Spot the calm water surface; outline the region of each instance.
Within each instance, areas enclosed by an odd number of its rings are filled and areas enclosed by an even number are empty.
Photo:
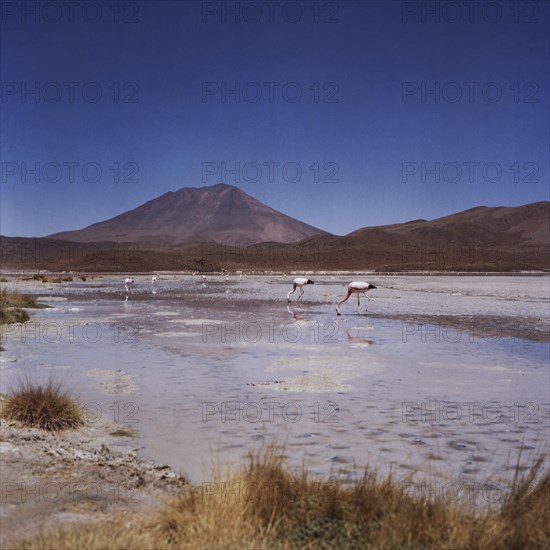
[[[353,477],[367,465],[402,475],[416,472],[412,479],[445,479],[454,483],[507,483],[520,450],[525,461],[548,446],[549,408],[548,344],[521,339],[523,323],[534,322],[548,325],[548,277],[366,277],[379,288],[358,308],[355,297],[342,306],[342,317],[335,316],[334,303],[346,294],[342,277],[315,277],[316,285],[307,287],[301,304],[285,303],[291,277],[209,277],[205,284],[197,277],[165,274],[154,292],[149,277],[136,277],[134,292],[126,302],[122,276],[107,276],[61,285],[46,285],[33,282],[6,283],[2,285],[39,296],[53,308],[34,312],[31,323],[5,330],[1,367],[3,392],[26,369],[41,378],[53,371],[87,403],[89,419],[101,414],[139,430],[137,438],[130,441],[145,456],[169,464],[195,481],[208,480],[211,465],[241,460],[249,451],[271,441],[285,442],[291,466],[304,465],[314,474]],[[470,316],[485,316],[481,333],[464,320],[453,324],[418,324],[413,317],[420,314]],[[514,336],[501,336],[498,323],[515,318],[518,329]],[[396,320],[394,315],[411,315],[409,320]]]

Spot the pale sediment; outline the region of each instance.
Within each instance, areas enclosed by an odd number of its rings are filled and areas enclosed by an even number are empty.
[[[166,466],[143,459],[132,446],[134,434],[130,431],[117,429],[116,424],[102,422],[78,430],[55,433],[24,427],[17,422],[0,419],[0,448],[2,496],[0,510],[1,533],[0,546],[7,549],[9,541],[37,535],[46,530],[53,530],[66,523],[103,521],[116,513],[132,513],[153,509],[166,496],[180,491],[187,483],[186,479]]]

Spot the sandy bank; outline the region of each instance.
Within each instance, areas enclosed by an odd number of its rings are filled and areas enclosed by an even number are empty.
[[[164,465],[156,464],[139,457],[133,445],[133,434],[112,423],[99,423],[79,429],[55,434],[36,429],[24,428],[17,422],[0,419],[0,449],[2,498],[0,508],[1,535],[0,544],[2,548],[9,548],[9,541],[38,534],[43,529],[51,530],[66,523],[104,521],[116,513],[144,511],[154,508],[164,496],[176,493],[186,484],[185,478]]]

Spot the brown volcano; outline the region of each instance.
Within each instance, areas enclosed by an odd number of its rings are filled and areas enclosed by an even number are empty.
[[[290,217],[269,207],[233,186],[221,184],[200,188],[183,188],[175,192],[169,192],[138,207],[108,220],[93,224],[83,229],[52,234],[49,238],[80,242],[129,242],[157,246],[179,246],[208,241],[232,245],[265,242],[293,243],[314,235],[329,234],[321,230]]]

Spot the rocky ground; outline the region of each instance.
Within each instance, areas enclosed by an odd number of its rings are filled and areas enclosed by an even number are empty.
[[[112,423],[96,423],[77,430],[53,433],[23,427],[17,422],[0,419],[0,471],[2,495],[0,509],[0,548],[10,548],[10,541],[29,536],[72,522],[104,521],[116,514],[121,518],[152,509],[166,497],[179,491],[187,485],[186,479],[166,466],[153,463],[138,456],[132,432],[120,429]]]

